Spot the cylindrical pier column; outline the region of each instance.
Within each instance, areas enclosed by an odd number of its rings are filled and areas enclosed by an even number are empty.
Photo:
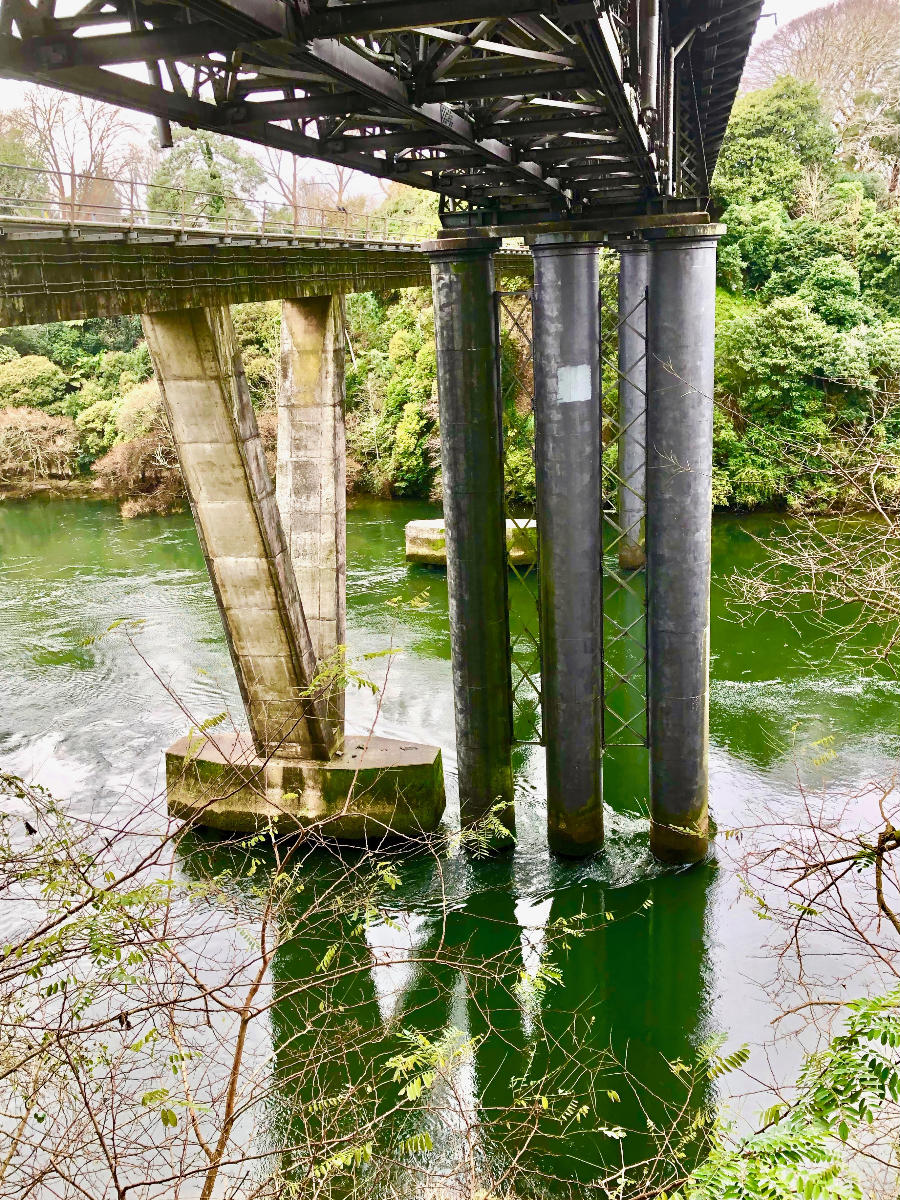
[[[602,619],[600,343],[597,247],[550,235],[534,239],[534,348],[537,504],[541,614],[542,709],[547,765],[548,840],[552,850],[570,856],[585,856],[602,845]]]
[[[424,243],[431,261],[436,342],[445,528],[459,792],[462,825],[473,825],[495,805],[506,827],[513,829],[512,701],[507,584],[507,561],[503,489],[502,435],[494,303],[494,250],[500,242],[484,238],[458,238]]]
[[[618,285],[618,417],[619,423],[618,466],[618,524],[621,535],[618,545],[618,564],[625,569],[639,569],[645,565],[644,535],[646,476],[646,294],[648,277],[649,251],[645,241],[637,240],[621,243]]]
[[[713,399],[716,243],[721,225],[660,229],[651,235],[648,307],[647,544],[648,626],[648,687],[651,775],[651,849],[663,861],[689,863],[705,857],[708,841],[708,719]]]

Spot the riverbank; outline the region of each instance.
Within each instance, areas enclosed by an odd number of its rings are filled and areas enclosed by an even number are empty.
[[[56,479],[48,478],[24,479],[9,483],[0,483],[0,503],[8,501],[25,501],[39,499],[90,500],[123,501],[129,497],[123,495],[119,495],[94,476],[79,476],[74,478]]]

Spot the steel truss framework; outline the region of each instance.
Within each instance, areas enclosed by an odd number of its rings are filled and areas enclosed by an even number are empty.
[[[628,311],[622,311],[601,292],[601,377],[603,385],[603,448],[602,452],[604,605],[603,612],[603,746],[648,746],[647,615],[645,571],[622,567],[619,556],[624,542],[640,537],[639,531],[629,527],[622,511],[622,498],[627,491],[645,509],[644,472],[624,467],[623,442],[630,439],[645,462],[647,442],[646,375],[646,294]],[[619,335],[626,326],[643,344],[643,352],[628,368],[628,376],[623,375],[618,352]],[[624,418],[618,392],[625,381],[642,397],[641,409]]]
[[[72,12],[71,0],[0,0],[0,75],[38,82],[153,114],[160,119],[163,140],[170,122],[211,130],[440,192],[446,225],[548,218],[599,213],[628,204],[640,211],[679,195],[705,197],[762,0],[350,0],[87,0]]]

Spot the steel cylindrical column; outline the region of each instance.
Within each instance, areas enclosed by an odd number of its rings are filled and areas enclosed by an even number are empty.
[[[471,825],[500,803],[503,823],[513,828],[512,705],[502,451],[502,436],[494,297],[494,240],[462,238],[424,244],[431,261],[437,363],[444,506],[459,792],[462,824]]]
[[[537,506],[541,613],[542,709],[547,761],[548,840],[553,851],[572,856],[587,855],[602,844],[602,581],[600,456],[601,440],[598,255],[596,246],[570,243],[551,235],[534,241],[534,337]]]
[[[619,455],[618,520],[621,536],[618,546],[619,565],[630,570],[643,567],[645,562],[644,542],[646,434],[646,298],[649,261],[648,245],[641,240],[621,244],[618,286]]]
[[[648,687],[651,773],[651,846],[658,859],[682,863],[701,860],[708,844],[708,718],[714,335],[716,242],[721,226],[661,230],[651,240],[648,305],[647,547],[648,627]]]

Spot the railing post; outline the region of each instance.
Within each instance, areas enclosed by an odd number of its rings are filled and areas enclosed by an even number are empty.
[[[70,171],[70,222],[74,225],[76,218],[76,174],[73,167]]]

